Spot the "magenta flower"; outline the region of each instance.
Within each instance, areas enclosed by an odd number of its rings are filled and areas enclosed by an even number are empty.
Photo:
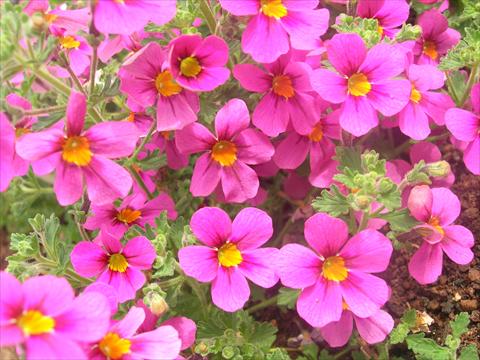
[[[445,125],[452,134],[454,138],[460,141],[466,142],[467,145],[464,151],[463,159],[466,167],[474,174],[479,175],[480,173],[480,82],[473,86],[471,93],[473,112],[458,108],[454,108],[447,111],[445,115]]]
[[[422,36],[416,42],[414,50],[415,55],[419,56],[418,61],[420,64],[424,63],[437,65],[441,56],[445,55],[448,51],[460,41],[461,35],[458,31],[448,27],[448,19],[436,9],[431,9],[424,12],[418,17],[418,24],[422,29]]]
[[[176,82],[172,70],[167,67],[167,53],[160,45],[154,42],[151,42],[127,60],[123,65],[120,72],[120,77],[121,81],[120,90],[129,96],[129,102],[133,102],[145,108],[156,105],[157,109],[157,131],[164,131],[180,129],[189,124],[197,120],[197,114],[200,109],[198,95],[185,89]]]
[[[279,280],[271,264],[278,253],[278,248],[259,248],[271,238],[273,231],[272,220],[264,211],[254,208],[245,208],[240,211],[232,222],[227,213],[219,208],[205,207],[195,212],[191,218],[190,225],[193,232],[203,245],[197,246],[188,246],[181,249],[178,254],[181,267],[186,274],[201,282],[212,282],[211,292],[213,303],[225,311],[231,312],[241,309],[249,298],[250,290],[246,277],[259,286],[269,288],[275,285]]]
[[[276,62],[269,64],[263,64],[264,70],[250,64],[239,64],[234,67],[234,76],[245,89],[264,94],[255,109],[253,115],[253,124],[268,136],[276,136],[286,130],[290,122],[299,134],[308,134],[318,119],[319,114],[315,112],[314,99],[309,79],[311,70],[308,65],[298,62],[290,62],[291,54],[281,56]]]
[[[137,332],[145,319],[145,313],[143,309],[133,305],[123,319],[117,322],[113,322],[109,329],[104,332],[104,336],[92,346],[88,358],[98,360],[102,359],[115,360],[140,359],[159,359],[172,360],[176,359],[179,354],[181,345],[181,341],[178,333],[173,326],[167,325],[160,326],[151,331],[140,333]]]
[[[181,169],[187,166],[189,162],[189,157],[181,153],[177,147],[175,140],[175,132],[171,131],[167,131],[154,135],[152,142],[158,147],[160,151],[166,153],[168,167],[172,169],[177,170]]]
[[[369,344],[375,344],[383,341],[393,328],[394,324],[394,320],[386,311],[378,310],[371,316],[363,318],[357,316],[346,308],[343,311],[340,320],[329,323],[320,329],[320,333],[330,346],[335,347],[340,347],[346,345],[353,331],[353,323],[355,322],[356,327],[360,336]]]
[[[135,124],[141,136],[146,136],[151,128],[153,121],[152,117],[151,117],[145,112],[145,108],[132,101],[127,101],[127,105],[130,109],[130,113],[126,120]]]
[[[230,72],[225,66],[228,60],[228,46],[222,38],[213,35],[209,36],[204,39],[198,35],[183,35],[176,38],[170,42],[169,62],[169,67],[175,79],[179,85],[192,91],[211,91],[226,82],[230,76]]]
[[[399,79],[392,79],[403,72],[405,63],[405,54],[395,47],[384,43],[376,45],[368,51],[361,37],[356,34],[337,34],[326,44],[329,61],[339,73],[324,69],[317,69],[313,71],[311,79],[313,88],[319,93],[322,98],[332,103],[341,104],[340,124],[343,129],[356,136],[364,135],[370,130],[378,125],[378,118],[377,111],[386,116],[393,116],[406,106],[411,92],[411,85],[407,80]]]
[[[325,33],[328,28],[329,14],[328,9],[316,9],[318,5],[318,0],[299,1],[295,0],[219,0],[222,7],[234,15],[239,16],[251,15],[252,16],[242,36],[242,48],[244,52],[250,54],[255,61],[262,63],[270,63],[276,60],[279,56],[287,53],[291,46],[296,49],[309,50],[313,49],[318,38]]]
[[[164,0],[160,1],[154,0],[138,0],[134,1],[126,0],[100,0],[96,2],[94,13],[94,22],[96,29],[105,34],[120,34],[129,35],[134,32],[143,30],[144,26],[150,21],[158,25],[163,25],[170,21],[176,14],[176,0]]]
[[[0,347],[9,346],[24,345],[26,359],[87,359],[82,347],[84,343],[98,341],[109,327],[110,310],[106,298],[97,292],[86,293],[76,297],[72,288],[65,279],[52,276],[38,276],[29,278],[22,284],[8,272],[0,272],[0,305],[1,311],[0,334]]]
[[[423,238],[423,243],[411,259],[408,266],[410,274],[421,284],[434,283],[442,273],[443,251],[455,263],[463,265],[468,264],[473,258],[472,248],[474,244],[473,234],[465,227],[452,224],[460,214],[461,206],[460,202],[453,192],[447,188],[435,188],[431,189],[425,185],[413,187],[408,200],[408,207],[412,215],[423,224],[417,226],[417,231]]]
[[[80,36],[66,33],[63,33],[58,36],[58,47],[63,50],[66,54],[68,58],[70,67],[76,75],[81,75],[90,65],[90,57],[92,54],[92,48],[88,43],[86,39]],[[68,77],[70,76],[68,72],[62,68],[59,72],[61,72],[63,77]]]
[[[287,244],[280,251],[276,266],[277,272],[283,284],[288,287],[303,289],[297,301],[297,310],[300,316],[311,325],[317,327],[322,327],[333,321],[339,321],[342,314],[342,303],[346,304],[352,313],[359,317],[364,318],[374,315],[385,303],[389,297],[389,288],[385,281],[370,274],[384,271],[388,265],[393,248],[389,240],[379,232],[371,229],[363,230],[348,240],[348,228],[345,222],[320,212],[309,218],[305,223],[304,235],[307,242],[315,251],[298,244]]]
[[[137,291],[142,287],[146,279],[141,270],[147,270],[151,268],[156,256],[155,250],[149,240],[144,237],[136,237],[128,241],[124,247],[117,238],[105,233],[101,233],[101,245],[94,242],[82,241],[75,246],[70,256],[73,267],[78,274],[85,277],[91,277],[98,276],[97,281],[111,285],[117,291],[118,299],[121,303],[134,298]]]
[[[450,108],[455,106],[449,95],[439,92],[428,91],[440,89],[444,86],[445,77],[444,73],[431,65],[419,65],[411,64],[407,69],[406,74],[411,83],[411,87],[410,100],[402,111],[398,114],[400,131],[415,140],[424,140],[430,133],[430,128],[429,121],[432,120],[438,125],[444,125],[444,120],[445,112]]]
[[[128,171],[110,159],[124,157],[130,155],[135,148],[138,137],[138,133],[134,124],[123,122],[104,122],[94,125],[86,131],[83,130],[86,111],[86,100],[84,95],[72,91],[67,107],[65,132],[58,126],[53,126],[48,129],[35,133],[29,133],[17,140],[16,151],[22,158],[32,161],[42,160],[41,166],[37,166],[36,173],[41,176],[56,170],[54,189],[59,203],[63,206],[72,204],[81,198],[83,191],[83,183],[86,182],[88,196],[92,203],[99,205],[113,202],[118,197],[126,197],[132,185],[132,180]]]
[[[194,123],[176,133],[176,143],[179,150],[185,154],[204,152],[197,160],[194,169],[190,189],[191,193],[195,196],[207,196],[211,194],[220,182],[227,202],[242,202],[256,196],[259,186],[258,174],[248,165],[256,165],[269,161],[273,155],[274,149],[267,137],[256,130],[249,128],[250,119],[246,104],[241,99],[232,99],[218,111],[215,120],[215,136],[204,126],[198,123]]]
[[[407,20],[409,16],[410,7],[408,3],[404,0],[391,1],[387,0],[359,0],[357,7],[357,15],[363,18],[370,18],[377,19],[378,23],[378,30],[381,35],[385,35],[389,37],[394,37],[398,30]]]
[[[148,201],[144,194],[136,192],[130,195],[125,198],[120,206],[116,207],[112,204],[100,206],[93,205],[91,209],[93,214],[87,218],[84,227],[89,230],[100,229],[120,239],[128,229],[134,225],[143,227],[147,224],[154,225],[155,218],[159,216],[162,211],[167,211],[168,218],[174,220],[177,216],[175,209],[175,204],[169,195],[165,193],[161,193],[154,199]]]

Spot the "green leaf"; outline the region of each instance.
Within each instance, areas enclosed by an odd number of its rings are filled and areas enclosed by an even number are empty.
[[[280,288],[278,297],[277,302],[277,304],[281,306],[285,306],[289,309],[294,309],[298,297],[300,293],[300,290],[294,289],[284,288]]]
[[[346,198],[339,190],[336,185],[332,185],[329,191],[325,189],[322,191],[320,196],[313,200],[312,205],[313,209],[318,212],[326,212],[332,216],[337,217],[343,214],[348,214],[350,207],[350,203]]]
[[[474,344],[470,344],[462,349],[460,356],[459,355],[458,360],[479,360],[479,356],[478,351],[475,345]]]
[[[406,338],[410,331],[410,329],[416,325],[416,309],[412,309],[405,312],[401,319],[400,323],[394,328],[390,334],[390,338],[389,342],[392,344],[396,344],[404,342]]]
[[[448,360],[450,359],[450,351],[446,348],[439,345],[433,340],[429,338],[425,338],[425,333],[418,333],[407,336],[406,340],[408,348],[414,352],[417,355],[423,359]]]
[[[409,185],[414,185],[419,183],[426,184],[431,184],[430,178],[429,177],[423,170],[425,166],[425,162],[426,161],[422,160],[421,161],[414,165],[413,169],[408,172],[405,176],[407,180]]]
[[[378,218],[388,221],[390,227],[393,231],[400,232],[405,232],[409,231],[414,227],[420,223],[410,215],[408,209],[401,209],[382,214],[378,214]]]
[[[452,335],[453,337],[458,339],[459,338],[468,330],[468,326],[470,322],[469,316],[467,312],[460,312],[462,313],[458,314],[454,320],[450,321],[450,326],[452,331]]]

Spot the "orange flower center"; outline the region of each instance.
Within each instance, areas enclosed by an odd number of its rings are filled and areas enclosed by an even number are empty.
[[[278,96],[282,96],[287,99],[293,97],[295,93],[292,84],[292,82],[289,76],[285,75],[278,75],[273,78],[272,83],[273,92]]]
[[[30,310],[25,312],[18,318],[16,320],[17,325],[20,327],[26,336],[34,335],[38,335],[53,332],[55,325],[55,320],[51,317],[43,315],[40,311],[34,310]]]
[[[243,260],[241,253],[237,248],[234,243],[227,243],[223,245],[218,249],[218,260],[221,265],[225,267],[230,267],[239,265]]]
[[[173,132],[171,131],[164,131],[160,132],[160,135],[166,140],[170,140],[172,137]]]
[[[167,97],[178,94],[182,91],[182,87],[177,84],[173,78],[172,74],[167,70],[166,70],[157,75],[155,81],[155,85],[157,90],[162,96]]]
[[[100,351],[104,354],[106,358],[113,360],[121,359],[123,355],[130,353],[131,341],[127,339],[120,338],[116,333],[108,332],[99,343],[99,347]]]
[[[364,96],[368,94],[370,92],[371,88],[371,83],[369,82],[367,76],[362,73],[356,73],[348,78],[348,93],[354,96]]]
[[[135,114],[134,112],[130,112],[129,116],[127,117],[127,121],[131,122],[135,122]]]
[[[125,272],[128,266],[128,263],[124,255],[120,254],[121,253],[118,253],[110,255],[109,260],[109,268],[111,271],[120,272]]]
[[[62,157],[64,161],[75,164],[79,166],[85,166],[89,164],[92,157],[92,153],[90,149],[90,145],[88,139],[83,136],[70,136],[63,140],[62,147],[63,148]]]
[[[422,98],[422,97],[421,93],[417,90],[413,84],[412,83],[412,87],[410,96],[410,100],[415,103],[419,103],[419,102]]]
[[[424,42],[423,49],[423,53],[428,56],[432,59],[435,60],[438,58],[438,54],[436,44],[432,41],[428,41],[428,40]]]
[[[54,22],[58,17],[58,15],[54,14],[44,14],[44,16],[43,16],[45,21],[50,24]]]
[[[225,166],[232,166],[237,159],[237,149],[236,145],[232,142],[224,140],[219,141],[213,146],[211,155],[212,159],[219,163],[220,165]]]
[[[377,32],[381,35],[385,34],[384,33],[384,28],[382,26],[378,25]]]
[[[15,134],[16,138],[18,138],[26,134],[31,132],[31,130],[27,128],[22,127],[19,127],[15,128]]]
[[[428,224],[433,227],[434,227],[436,231],[437,231],[443,236],[445,235],[445,231],[443,229],[440,224],[440,221],[438,217],[433,216],[429,218]]]
[[[282,4],[282,0],[261,0],[261,7],[260,11],[266,16],[271,17],[278,19],[285,17],[288,13],[287,9],[283,3]]]
[[[348,276],[348,271],[345,266],[345,262],[343,258],[338,256],[327,257],[322,266],[322,274],[325,279],[339,282],[345,280]]]
[[[128,224],[132,223],[141,217],[141,211],[132,209],[128,207],[121,210],[117,213],[116,218],[119,221],[124,223],[128,225]]]
[[[80,42],[76,40],[73,36],[67,36],[63,37],[60,37],[59,40],[60,45],[65,49],[76,49],[80,46]]]
[[[323,129],[321,123],[318,123],[313,129],[309,135],[308,133],[308,138],[312,141],[314,142],[318,142],[322,140],[323,138]]]
[[[191,56],[181,60],[180,67],[180,71],[184,76],[189,77],[194,77],[198,75],[201,72],[202,68],[199,63],[197,59],[193,56]]]

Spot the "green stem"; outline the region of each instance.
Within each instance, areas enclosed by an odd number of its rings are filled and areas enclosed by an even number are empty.
[[[98,51],[96,46],[93,47],[93,52],[90,69],[89,86],[89,94],[92,95],[94,91],[95,85],[95,76],[98,63]]]
[[[370,218],[369,214],[366,212],[362,212],[361,220],[357,230],[357,233],[363,230],[367,227],[368,221]]]
[[[383,205],[374,212],[369,215],[370,218],[375,218],[380,215],[383,210],[385,209],[385,206]]]
[[[77,76],[76,75],[73,71],[69,63],[69,61],[66,55],[65,54],[61,54],[63,59],[64,64],[63,65],[69,74],[74,83],[77,90],[87,97],[88,95]]]
[[[457,106],[459,103],[458,95],[452,81],[450,75],[449,77],[448,73],[446,79],[450,95]]]
[[[152,136],[156,128],[156,121],[153,121],[152,124],[151,129],[150,127],[149,131],[142,141],[141,143],[135,150],[132,154],[129,159],[129,161],[133,161],[137,159],[138,154],[142,151],[144,147],[148,142]]]
[[[209,29],[212,34],[216,34],[217,30],[217,24],[214,13],[213,12],[208,1],[209,0],[200,0],[200,9],[205,18],[206,22],[207,20],[207,25]]]
[[[145,193],[150,200],[151,200],[155,197],[153,195],[148,189],[140,175],[138,174],[137,170],[132,167],[133,166],[128,166],[128,168],[131,174],[135,180]]]
[[[354,349],[358,346],[347,346],[346,348],[341,351],[337,353],[332,357],[335,359],[340,359],[344,356],[348,354]]]
[[[279,295],[276,295],[272,297],[264,300],[257,304],[245,310],[250,314],[267,307],[273,305],[277,304],[278,296]]]
[[[463,107],[463,106],[470,95],[471,89],[475,83],[477,70],[478,70],[479,64],[474,64],[472,67],[469,78],[467,82],[467,85],[463,94],[459,102],[459,107]]]
[[[23,115],[26,116],[39,115],[46,114],[63,111],[66,109],[66,105],[59,105],[55,106],[52,106],[40,109],[34,109],[22,111]]]

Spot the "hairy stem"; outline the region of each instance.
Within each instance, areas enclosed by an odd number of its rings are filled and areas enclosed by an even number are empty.
[[[278,295],[273,296],[273,297],[266,299],[255,305],[254,305],[246,310],[250,314],[257,311],[272,305],[274,305],[277,303]]]

